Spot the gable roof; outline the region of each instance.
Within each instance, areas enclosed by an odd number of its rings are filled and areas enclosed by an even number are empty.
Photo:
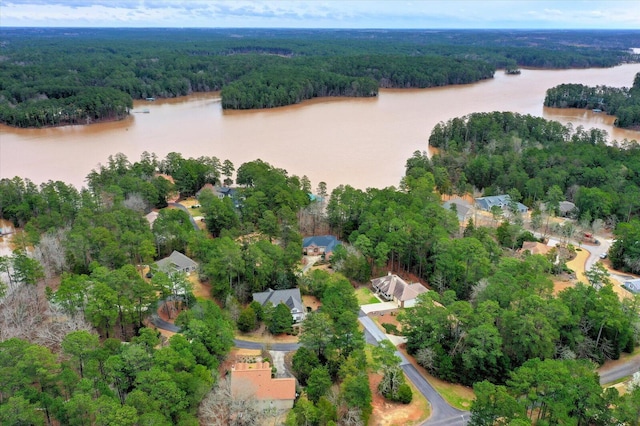
[[[282,290],[276,290],[270,289],[267,291],[253,294],[253,300],[264,306],[266,303],[271,302],[275,307],[281,303],[284,303],[291,310],[295,308],[300,312],[304,312],[304,307],[302,301],[300,290],[297,288],[292,289]]]
[[[158,260],[156,263],[159,269],[163,271],[170,271],[173,269],[182,270],[188,268],[197,268],[198,264],[194,261],[185,255],[179,252],[174,250],[168,257]]]
[[[211,183],[205,183],[202,188],[196,192],[197,197],[201,192],[206,190],[212,193],[217,196],[227,196],[231,197],[237,192],[236,188],[225,186],[215,186]]]
[[[543,255],[546,254],[554,248],[552,247],[538,242],[524,241],[522,248],[518,252],[522,253],[528,250],[532,254],[539,254]]]
[[[507,194],[503,195],[500,195],[475,198],[476,203],[481,209],[485,210],[490,211],[493,206],[497,206],[501,208],[506,208],[511,200],[510,196]],[[527,212],[528,208],[523,204],[518,202],[517,204],[519,212]]]
[[[624,286],[631,292],[640,294],[640,279],[632,279],[624,282]]]
[[[560,201],[559,204],[559,210],[561,214],[566,214],[571,212],[572,210],[576,209],[576,205],[573,203],[569,201]]]
[[[372,284],[381,291],[389,295],[393,295],[397,300],[402,302],[414,299],[420,294],[428,291],[429,290],[420,283],[408,284],[401,278],[394,274],[389,274],[386,276],[371,280]]]
[[[458,197],[454,197],[447,201],[442,204],[443,208],[450,210],[452,205],[456,205],[456,211],[458,218],[459,222],[464,222],[472,208],[471,204],[467,202],[467,201],[463,199]]]
[[[296,395],[295,382],[295,378],[271,378],[271,368],[269,362],[259,363],[250,364],[246,363],[239,363],[232,367],[231,374],[231,387],[233,395],[236,396],[242,393],[250,392],[259,400],[294,400]]]
[[[337,245],[341,244],[335,236],[329,235],[322,236],[315,236],[307,237],[303,239],[303,248],[309,247],[314,245],[318,247],[325,247],[325,252],[330,252],[334,250]]]

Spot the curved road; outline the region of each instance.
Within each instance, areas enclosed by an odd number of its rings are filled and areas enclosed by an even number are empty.
[[[402,353],[396,351],[396,355],[401,359],[400,365],[406,375],[429,402],[431,406],[431,416],[421,426],[467,425],[470,418],[470,412],[457,409],[449,405],[442,397],[405,357]],[[621,364],[600,372],[600,383],[605,384],[633,374],[635,372],[640,370],[640,354]],[[364,312],[360,311],[358,320],[364,325],[366,342],[375,345],[387,337]],[[157,314],[151,314],[150,321],[158,328],[173,332],[180,332],[181,328],[160,318]],[[297,343],[274,343],[269,345],[270,350],[287,352],[296,350],[301,346]],[[239,348],[248,349],[265,349],[264,343],[234,339],[234,345]]]
[[[451,425],[466,425],[470,416],[469,412],[459,410],[452,407],[447,403],[417,370],[399,351],[395,354],[400,357],[401,361],[400,365],[407,376],[430,403],[432,412],[430,418],[422,424],[426,426]],[[364,312],[360,311],[360,315],[359,319],[365,328],[365,337],[367,342],[376,345],[380,341],[387,338],[386,336]],[[160,318],[156,312],[150,316],[150,321],[157,327],[172,332],[180,332],[181,328]],[[237,339],[234,339],[234,345],[239,348],[248,349],[265,349],[265,344],[258,342],[254,342]],[[287,352],[296,350],[300,345],[297,343],[274,343],[269,345],[270,350]]]
[[[155,313],[149,317],[150,320],[157,328],[176,333],[180,332],[181,328],[172,323],[166,321],[162,319]],[[257,342],[246,341],[244,340],[234,339],[234,345],[239,348],[246,349],[265,349],[265,344]],[[300,345],[297,343],[274,343],[269,345],[270,350],[287,352],[297,350]]]
[[[168,205],[169,206],[178,208],[186,212],[188,215],[193,226],[196,231],[199,231],[200,229],[197,224],[190,212],[185,206],[179,203],[173,202],[169,202]]]

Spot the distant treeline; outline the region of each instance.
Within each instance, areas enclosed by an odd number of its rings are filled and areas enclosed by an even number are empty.
[[[396,55],[360,55],[316,60],[312,58],[299,58],[282,65],[275,65],[257,70],[224,87],[221,94],[223,108],[236,109],[270,108],[298,103],[303,100],[315,97],[336,96],[368,97],[377,95],[378,87],[393,88],[419,88],[470,83],[483,79],[492,78],[495,68],[485,61],[457,59],[435,56],[424,56],[412,57]]]
[[[590,87],[580,84],[563,84],[547,90],[544,105],[549,107],[597,109],[617,117],[614,125],[625,128],[640,128],[640,73],[637,73],[632,88],[619,88],[603,86]]]
[[[529,66],[551,68],[586,67],[605,67],[638,59],[629,49],[640,44],[640,33],[636,31],[566,32],[540,31],[421,31],[229,29],[225,30],[185,29],[13,29],[3,29],[0,41],[0,122],[19,127],[37,127],[90,122],[94,120],[117,119],[127,114],[133,99],[176,97],[192,93],[222,90],[222,107],[239,109],[272,107],[291,104],[316,96],[375,96],[379,87],[426,87],[472,82],[491,77],[496,67]]]

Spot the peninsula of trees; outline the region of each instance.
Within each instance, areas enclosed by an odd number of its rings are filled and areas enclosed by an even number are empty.
[[[547,90],[544,105],[549,107],[590,109],[616,116],[615,125],[619,127],[636,129],[640,129],[640,72],[635,77],[631,88],[618,88],[603,86],[590,87],[579,84],[563,84]]]
[[[470,192],[474,188],[484,191],[485,196],[517,191],[514,197],[530,207],[556,193],[577,205],[579,218],[608,220],[612,223],[627,221],[640,214],[640,147],[634,140],[608,145],[606,132],[598,129],[585,130],[580,125],[577,129],[537,117],[508,112],[476,113],[437,124],[430,135],[429,145],[443,150],[429,161],[428,170],[434,175],[436,184],[440,191],[447,194]],[[422,159],[414,158],[409,164],[419,163]]]
[[[0,50],[0,122],[16,127],[38,127],[88,123],[123,118],[132,107],[132,99],[176,97],[196,92],[221,91],[223,108],[238,109],[269,108],[292,104],[318,96],[376,96],[379,87],[418,88],[469,83],[492,77],[496,68],[516,69],[520,66],[551,68],[590,67],[606,67],[638,59],[628,49],[640,44],[636,31],[452,31],[432,31],[214,29],[10,29],[2,30]]]

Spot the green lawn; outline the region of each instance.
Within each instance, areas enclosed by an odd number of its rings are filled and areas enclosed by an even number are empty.
[[[381,303],[380,300],[375,297],[371,290],[366,287],[361,287],[356,290],[356,294],[358,301],[358,303],[361,305],[379,303]]]
[[[428,381],[434,388],[449,404],[455,408],[468,411],[475,396],[470,388],[459,385],[446,382],[433,378]]]
[[[193,217],[202,216],[202,212],[201,212],[200,208],[188,208],[189,212]]]

